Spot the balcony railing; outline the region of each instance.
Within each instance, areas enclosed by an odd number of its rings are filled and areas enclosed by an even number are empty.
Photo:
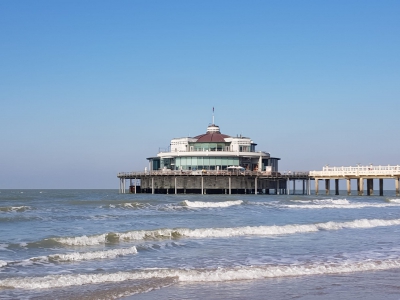
[[[177,176],[188,175],[203,175],[234,176],[256,176],[285,177],[289,178],[298,177],[308,177],[310,172],[288,172],[260,171],[253,171],[243,170],[245,171],[237,170],[171,170],[167,169],[165,170],[154,170],[142,172],[122,172],[118,173],[117,177],[126,177],[135,178],[135,176],[140,177],[146,176],[165,175]]]
[[[400,176],[400,165],[394,166],[378,166],[368,165],[370,166],[342,167],[328,167],[330,166],[323,167],[323,171],[311,171],[309,176],[316,177],[321,177],[340,176],[344,177],[349,176]]]

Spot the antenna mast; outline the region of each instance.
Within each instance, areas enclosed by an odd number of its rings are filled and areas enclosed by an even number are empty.
[[[213,109],[213,113],[212,120],[212,124],[215,125],[214,118],[214,106]]]

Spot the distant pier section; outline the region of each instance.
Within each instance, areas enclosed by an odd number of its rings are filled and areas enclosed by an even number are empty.
[[[367,195],[373,195],[374,189],[374,179],[379,179],[379,195],[383,197],[383,179],[395,179],[395,186],[396,196],[399,196],[399,189],[400,169],[400,165],[392,166],[373,166],[375,165],[361,166],[359,165],[354,167],[335,167],[325,166],[322,171],[313,171],[309,172],[309,177],[315,180],[315,192],[318,196],[319,188],[319,180],[325,180],[325,186],[326,194],[329,194],[330,188],[330,179],[335,180],[335,195],[339,195],[339,180],[342,179],[346,180],[347,184],[347,194],[351,196],[351,182],[352,180],[357,182],[357,192],[360,196],[364,194],[364,180],[366,180],[367,185],[366,187]]]

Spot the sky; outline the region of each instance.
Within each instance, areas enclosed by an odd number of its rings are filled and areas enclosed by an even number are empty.
[[[400,106],[400,1],[306,1],[252,1],[218,0],[135,1],[69,0],[51,1],[3,0],[0,6],[0,189],[17,188],[119,188],[118,172],[141,171],[148,165],[146,158],[157,154],[160,148],[167,148],[172,138],[203,134],[212,120],[212,108],[215,107],[215,122],[224,134],[235,136],[239,134],[249,137],[258,144],[256,149],[270,152],[272,156],[281,158],[279,170],[305,171],[321,170],[323,166],[353,166],[357,164],[400,165],[399,111]]]

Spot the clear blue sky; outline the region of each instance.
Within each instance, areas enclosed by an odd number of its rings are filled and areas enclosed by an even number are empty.
[[[215,120],[224,134],[249,136],[258,144],[257,149],[268,151],[274,156],[281,158],[280,170],[320,170],[323,165],[400,164],[399,112],[400,104],[400,1],[172,1],[5,1],[0,1],[0,188],[117,188],[119,183],[116,174],[120,171],[143,170],[147,163],[145,158],[157,154],[159,147],[167,147],[171,138],[202,134],[212,119],[212,107],[215,107]]]

